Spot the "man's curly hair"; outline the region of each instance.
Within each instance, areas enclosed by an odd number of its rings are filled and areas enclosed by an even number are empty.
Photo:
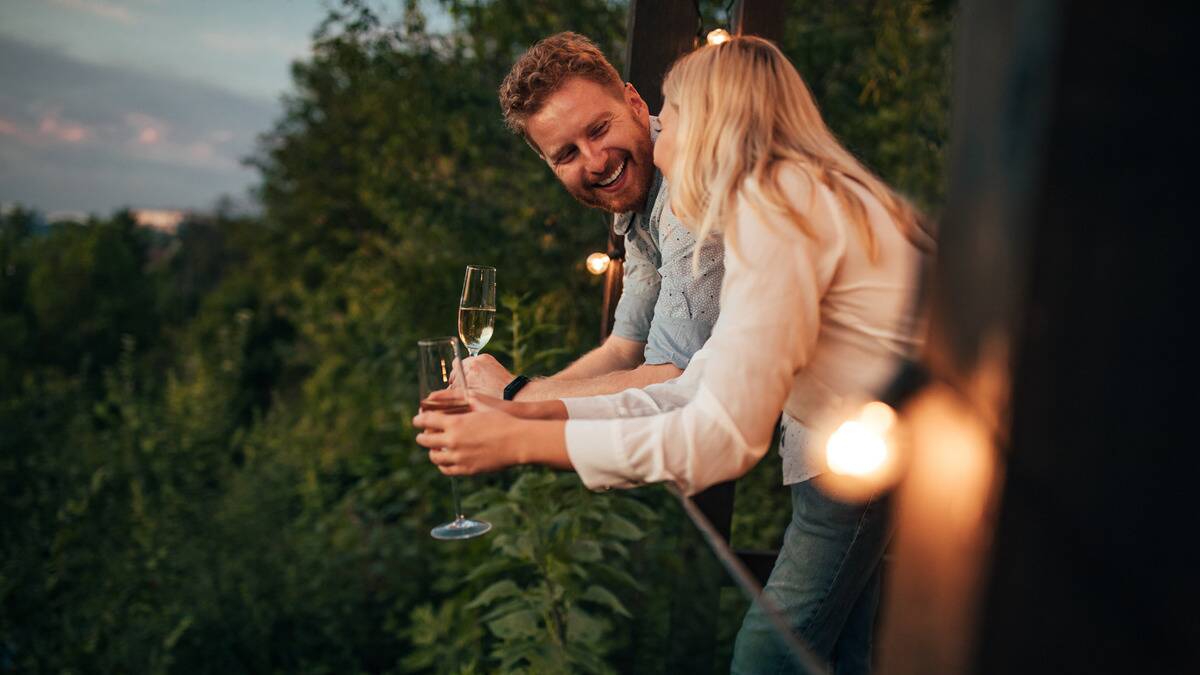
[[[506,125],[513,131],[528,138],[526,127],[528,119],[540,110],[548,97],[556,91],[571,77],[581,77],[612,88],[614,95],[620,97],[623,81],[618,73],[595,44],[585,36],[572,32],[562,32],[543,39],[531,47],[517,60],[499,87],[499,99]]]

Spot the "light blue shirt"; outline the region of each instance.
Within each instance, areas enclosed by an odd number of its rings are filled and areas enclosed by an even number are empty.
[[[613,228],[616,232],[625,236],[625,256],[622,294],[615,311],[613,334],[623,338],[646,343],[645,363],[652,365],[670,363],[681,369],[686,368],[692,356],[707,340],[718,317],[720,292],[724,269],[724,247],[718,236],[709,237],[701,247],[698,273],[692,274],[692,259],[697,240],[670,209],[667,180],[656,170],[645,211],[619,214]],[[651,118],[652,139],[657,138],[658,124],[656,118]]]

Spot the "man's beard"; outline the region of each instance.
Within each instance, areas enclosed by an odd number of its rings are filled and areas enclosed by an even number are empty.
[[[614,171],[621,161],[626,161],[625,172],[634,172],[617,180],[629,180],[628,185],[618,193],[607,193],[590,185],[579,188],[568,188],[568,192],[582,204],[586,206],[603,210],[610,213],[621,213],[642,209],[645,205],[654,174],[653,161],[653,146],[648,136],[640,137],[631,154],[621,158],[610,167],[606,167],[607,172]]]

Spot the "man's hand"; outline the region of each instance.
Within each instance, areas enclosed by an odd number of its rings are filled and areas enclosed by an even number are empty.
[[[480,356],[466,358],[462,363],[462,368],[466,372],[468,387],[470,391],[492,397],[502,399],[504,388],[516,377],[504,368],[493,356],[485,354]]]

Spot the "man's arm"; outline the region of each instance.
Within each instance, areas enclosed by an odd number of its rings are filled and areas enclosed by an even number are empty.
[[[634,369],[614,372],[590,378],[564,380],[552,379],[543,379],[533,380],[520,390],[514,399],[520,401],[536,401],[616,393],[631,388],[639,388],[666,381],[679,376],[683,371],[672,364],[643,364]]]
[[[642,363],[643,343],[611,335],[602,345],[582,357],[566,369],[550,378],[532,380],[517,394],[516,401],[538,401],[560,398],[615,393],[631,387],[641,387],[669,380],[683,372],[672,364],[647,365]],[[515,377],[489,354],[464,360],[464,368],[470,388],[475,391],[498,398],[502,396],[504,387]]]
[[[589,352],[549,379],[560,381],[590,378],[621,371],[632,369],[642,364],[644,360],[645,343],[614,335],[610,335],[603,344]]]

